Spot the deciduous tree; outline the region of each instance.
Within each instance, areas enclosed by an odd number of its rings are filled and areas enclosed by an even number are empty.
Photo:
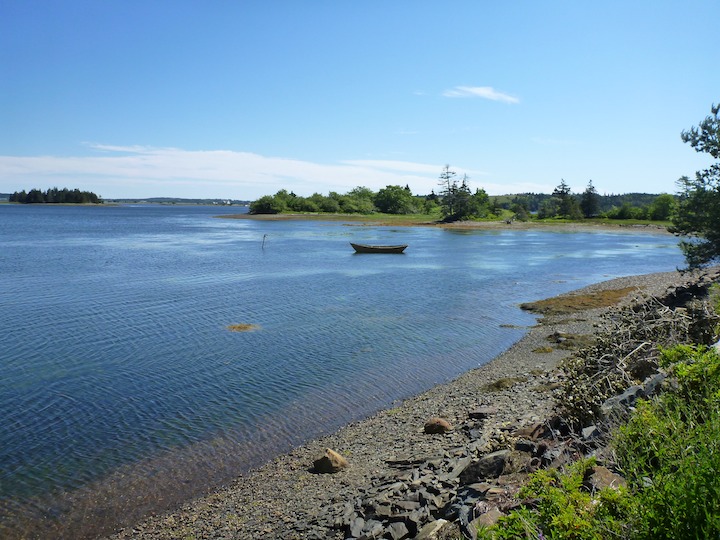
[[[664,193],[666,194],[660,194],[649,206],[647,213],[649,219],[659,221],[666,221],[670,218],[676,206],[676,198],[672,195]]]
[[[390,185],[378,191],[374,199],[375,205],[380,212],[392,214],[410,214],[416,211],[412,194],[409,189],[396,185]]]

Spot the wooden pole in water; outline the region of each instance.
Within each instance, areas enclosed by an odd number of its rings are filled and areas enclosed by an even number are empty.
[[[264,234],[263,237],[262,245],[262,249],[264,250],[265,240],[266,240],[267,234]]]

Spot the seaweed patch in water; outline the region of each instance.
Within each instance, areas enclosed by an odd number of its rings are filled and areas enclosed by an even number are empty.
[[[242,323],[240,324],[232,324],[225,327],[232,332],[245,332],[259,330],[261,326],[253,324]]]
[[[627,288],[607,290],[584,294],[571,294],[529,303],[524,303],[520,305],[521,309],[545,315],[567,314],[585,310],[612,306],[616,304],[630,293],[639,290],[635,287],[625,287]]]

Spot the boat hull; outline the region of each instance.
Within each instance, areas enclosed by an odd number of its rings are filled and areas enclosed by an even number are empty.
[[[357,244],[351,242],[351,245],[354,249],[356,253],[376,253],[397,254],[401,254],[407,247],[407,245],[373,245]]]

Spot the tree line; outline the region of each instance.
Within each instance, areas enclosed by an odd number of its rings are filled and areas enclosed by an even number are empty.
[[[664,193],[659,195],[636,193],[621,195],[599,195],[591,180],[583,193],[575,195],[563,179],[560,184],[553,190],[552,194],[538,194],[530,193],[498,197],[493,204],[512,211],[517,219],[526,220],[531,216],[541,219],[550,219],[555,218],[577,220],[586,218],[627,219],[662,221],[670,220],[678,198],[673,195]]]
[[[314,212],[356,214],[371,214],[375,213],[398,214],[421,214],[428,215],[439,214],[444,221],[491,217],[491,207],[488,194],[480,188],[472,192],[468,184],[468,179],[466,175],[459,181],[456,177],[456,173],[446,166],[440,176],[440,193],[420,196],[413,194],[409,186],[389,185],[375,192],[365,187],[357,187],[345,194],[330,192],[327,196],[316,193],[309,197],[302,197],[283,189],[272,195],[266,195],[251,203],[248,210],[252,214],[276,214],[284,212]]]
[[[12,202],[26,204],[41,204],[45,203],[68,204],[102,204],[102,200],[99,196],[92,192],[75,189],[71,190],[67,188],[60,189],[56,187],[48,189],[44,192],[38,189],[32,189],[28,192],[22,191],[11,194],[8,200]]]
[[[446,165],[439,176],[439,192],[426,195],[414,195],[408,186],[390,185],[376,192],[364,187],[357,187],[345,194],[330,192],[327,196],[316,193],[309,197],[302,197],[283,189],[272,195],[264,196],[250,204],[250,214],[276,214],[286,212],[319,213],[370,214],[374,213],[439,215],[439,221],[450,222],[461,220],[506,217],[523,221],[531,219],[565,219],[576,220],[588,218],[628,219],[668,221],[676,204],[676,197],[669,194],[652,195],[648,194],[600,195],[590,181],[586,190],[581,194],[573,194],[563,179],[551,194],[537,194],[531,193],[490,197],[483,189],[470,190],[467,174],[458,180],[456,172]]]

